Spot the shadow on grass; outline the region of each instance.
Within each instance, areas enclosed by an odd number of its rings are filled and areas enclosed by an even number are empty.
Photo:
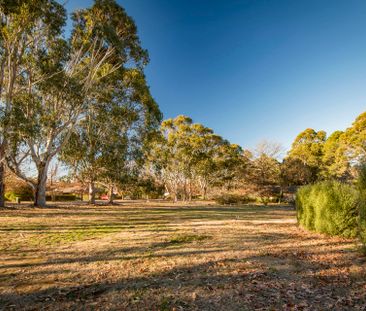
[[[35,285],[29,293],[17,294],[15,286],[10,293],[0,292],[0,310],[99,310],[201,310],[248,310],[287,309],[296,304],[303,303],[303,309],[307,306],[312,310],[323,310],[327,309],[352,310],[366,298],[361,292],[365,283],[364,279],[355,279],[323,274],[320,279],[318,274],[329,267],[324,263],[314,261],[313,255],[321,254],[320,246],[340,246],[349,242],[334,241],[297,245],[294,233],[280,232],[280,229],[296,225],[292,223],[265,223],[269,220],[294,219],[294,211],[287,207],[266,207],[254,206],[232,207],[193,206],[185,207],[178,206],[170,207],[160,205],[153,207],[86,207],[25,210],[0,212],[0,233],[10,238],[23,233],[27,236],[49,236],[79,231],[92,232],[97,229],[104,234],[113,234],[127,230],[137,233],[150,232],[161,241],[148,243],[143,236],[133,239],[135,246],[119,247],[113,245],[108,249],[82,256],[77,249],[62,251],[53,250],[51,258],[34,262],[41,247],[21,251],[28,256],[22,261],[17,250],[6,252],[11,258],[2,260],[0,280],[19,280],[26,275],[28,284]],[[125,262],[131,260],[138,260],[205,256],[211,255],[204,263],[170,267],[167,271],[113,280],[108,277],[97,282],[73,286],[61,285],[42,289],[40,278],[48,278],[61,275],[68,270],[75,273],[78,266],[66,267],[71,264],[109,263],[115,261]],[[210,240],[210,236],[197,233],[194,229],[209,225],[216,226],[215,221],[239,220],[239,225],[251,225],[257,230],[233,233],[223,240]],[[246,249],[263,249],[258,256],[235,255]],[[189,226],[191,232],[182,235],[174,232],[177,225]],[[347,268],[347,263],[337,261],[334,265],[339,269]],[[231,257],[224,259],[215,259],[224,252]],[[265,232],[268,224],[278,232]],[[312,242],[314,237],[302,238],[302,242]],[[14,223],[7,223],[8,217],[17,219]],[[332,249],[333,254],[340,254],[343,250]],[[206,239],[210,241],[201,247],[199,243]],[[350,297],[347,302],[338,297]],[[14,274],[11,269],[19,269]]]
[[[113,282],[109,281],[70,287],[65,286],[48,288],[21,295],[13,294],[0,294],[0,301],[5,308],[10,307],[27,310],[35,310],[39,307],[59,310],[63,308],[80,309],[100,303],[109,302],[105,305],[112,306],[111,311],[123,304],[127,310],[160,310],[163,305],[167,305],[168,309],[181,308],[191,310],[238,310],[242,308],[268,310],[275,308],[277,311],[285,306],[301,304],[315,310],[335,309],[344,310],[350,310],[365,303],[365,294],[362,290],[363,280],[346,278],[333,275],[325,275],[320,278],[313,272],[324,268],[320,265],[317,265],[307,259],[297,259],[299,266],[314,266],[309,273],[304,268],[300,274],[294,271],[292,267],[285,267],[280,270],[270,267],[254,268],[245,263],[264,259],[260,256],[237,259],[233,258],[222,260],[210,261],[200,264],[173,268],[168,271],[144,276],[121,279]],[[341,297],[348,297],[342,301]]]

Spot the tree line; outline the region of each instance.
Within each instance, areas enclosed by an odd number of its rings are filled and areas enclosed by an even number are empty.
[[[289,151],[286,154],[280,144],[265,141],[261,143],[252,151],[243,149],[238,145],[232,144],[215,133],[210,129],[200,124],[193,123],[189,117],[181,116],[163,121],[157,139],[151,141],[147,159],[147,170],[144,174],[149,176],[162,185],[175,201],[179,198],[189,201],[193,195],[205,199],[209,190],[218,189],[228,192],[234,189],[247,189],[256,195],[265,197],[274,196],[280,197],[286,189],[292,186],[296,187],[324,180],[337,180],[350,183],[356,179],[359,167],[366,162],[366,112],[358,116],[350,128],[343,131],[336,131],[327,137],[326,131],[318,131],[309,128],[301,132],[295,139]]]

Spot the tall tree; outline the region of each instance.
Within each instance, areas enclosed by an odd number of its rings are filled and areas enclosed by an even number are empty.
[[[189,179],[191,174],[192,159],[188,158],[189,154],[193,155],[194,154],[189,152],[190,146],[188,142],[188,135],[193,120],[185,116],[179,116],[174,119],[170,119],[163,121],[160,127],[160,135],[155,136],[155,141],[151,142],[151,147],[148,151],[149,162],[152,167],[151,171],[154,172],[156,178],[161,179],[174,201],[177,201],[179,195]]]
[[[28,95],[39,85],[55,75],[55,72],[36,72],[31,69],[35,62],[44,60],[45,49],[51,45],[57,44],[62,27],[65,21],[65,12],[62,6],[55,1],[51,0],[2,0],[0,3],[0,206],[4,206],[4,171],[5,159],[8,154],[10,142],[15,137],[9,138],[10,135],[14,136],[13,129],[14,125],[18,125],[20,120],[19,112],[14,106],[21,102],[33,100]]]
[[[109,79],[108,85],[101,87],[97,102],[88,109],[86,118],[77,125],[69,141],[61,153],[62,160],[67,164],[77,177],[89,185],[89,202],[95,204],[95,183],[102,184],[109,189],[110,204],[112,202],[114,189],[120,186],[126,179],[132,163],[137,163],[147,138],[151,132],[155,130],[162,118],[158,107],[151,95],[143,74],[140,70],[130,68],[130,69],[116,71]]]
[[[42,45],[43,53],[32,64],[29,71],[42,73],[55,72],[53,78],[41,83],[37,87],[30,90],[28,96],[30,100],[20,102],[19,111],[21,115],[20,119],[25,121],[25,125],[18,129],[19,140],[8,160],[9,166],[17,175],[28,181],[35,190],[35,206],[46,206],[45,198],[48,167],[53,158],[58,154],[68,141],[76,125],[82,120],[86,118],[89,107],[96,103],[98,96],[98,92],[110,75],[122,68],[127,68],[134,65],[140,69],[147,62],[147,52],[141,48],[134,22],[114,0],[97,0],[92,7],[75,12],[72,16],[73,24],[73,29],[71,37],[67,42],[59,38],[59,32],[54,40],[45,39]],[[36,177],[27,175],[24,169],[28,160],[36,169]],[[28,75],[26,83],[32,79],[33,75]]]

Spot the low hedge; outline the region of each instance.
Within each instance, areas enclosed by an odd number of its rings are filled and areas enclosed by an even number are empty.
[[[360,212],[360,193],[356,187],[336,181],[326,181],[302,187],[298,190],[296,197],[296,206],[298,223],[303,227],[310,230],[331,235],[335,235],[350,238],[356,237],[363,230],[359,230],[361,225]]]

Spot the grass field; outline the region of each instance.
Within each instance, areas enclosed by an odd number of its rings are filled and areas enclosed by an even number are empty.
[[[207,204],[176,205],[159,202],[130,202],[115,206],[69,206],[65,204],[43,209],[22,207],[0,210],[0,310],[345,310],[366,310],[366,263],[357,251],[354,241],[329,237],[307,232],[297,227],[295,212],[290,206],[266,206],[219,207]]]

